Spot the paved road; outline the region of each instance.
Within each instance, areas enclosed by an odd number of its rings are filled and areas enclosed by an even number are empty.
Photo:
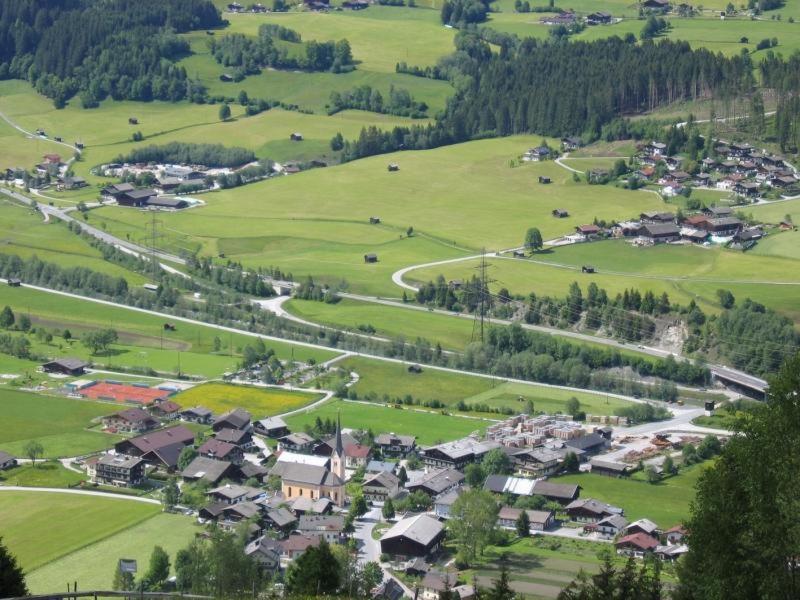
[[[121,239],[90,225],[85,221],[72,217],[69,210],[63,209],[43,203],[37,203],[38,209],[47,219],[51,216],[66,222],[73,222],[78,224],[84,232],[112,246],[146,257],[153,255],[152,250],[131,242]],[[5,188],[0,188],[0,192],[16,200],[29,205],[33,205],[33,200],[21,194]],[[157,251],[155,254],[158,259],[173,262],[179,264],[186,264],[186,260],[173,254]]]
[[[100,497],[119,500],[132,501],[157,505],[161,505],[160,501],[154,499],[135,496],[96,491],[73,489],[50,488],[40,487],[32,487],[10,486],[0,485],[0,492],[6,491],[19,491],[41,493],[57,493],[79,495]]]
[[[380,543],[372,538],[372,532],[374,528],[381,519],[381,508],[374,507],[354,523],[354,532],[353,537],[357,540],[359,545],[358,554],[359,561],[361,564],[372,561],[379,563],[383,571],[385,579],[393,579],[401,586],[405,593],[410,599],[415,597],[414,592],[398,579],[394,577],[385,565],[380,563]]]

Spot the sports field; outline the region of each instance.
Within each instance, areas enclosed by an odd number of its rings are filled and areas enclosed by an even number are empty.
[[[329,418],[334,420],[341,414],[342,428],[371,429],[373,433],[387,432],[417,436],[417,444],[430,445],[463,437],[477,431],[482,431],[493,421],[457,416],[444,415],[430,409],[407,407],[399,409],[361,402],[334,400],[312,410],[285,418],[290,429],[302,431],[305,425],[313,426],[316,417],[323,419]]]
[[[307,393],[271,388],[265,388],[217,383],[207,383],[190,389],[179,394],[172,399],[183,407],[203,406],[218,414],[237,408],[242,408],[250,412],[255,420],[274,415],[283,413],[300,408],[321,398],[320,394]]]
[[[63,397],[42,395],[5,388],[0,391],[0,449],[21,457],[24,456],[23,449],[27,441],[36,440],[42,444],[45,457],[55,457],[76,456],[106,448],[114,444],[121,437],[104,433],[98,429],[87,430],[92,424],[93,419],[115,412],[118,408],[111,404],[79,400]]]
[[[0,531],[9,550],[16,555],[24,570],[30,571],[136,525],[161,511],[161,506],[116,498],[103,498],[63,493],[0,491]],[[64,581],[58,588],[63,589]]]
[[[154,545],[160,545],[169,555],[174,568],[175,553],[189,544],[200,529],[191,518],[180,514],[158,513],[133,526],[48,563],[27,574],[27,583],[32,593],[45,593],[62,589],[66,581],[77,581],[80,589],[110,589],[119,558],[135,559],[139,566],[140,575],[145,571]]]

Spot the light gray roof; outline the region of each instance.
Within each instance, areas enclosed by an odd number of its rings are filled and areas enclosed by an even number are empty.
[[[265,430],[274,429],[288,427],[282,418],[278,417],[271,417],[269,418],[261,419],[256,423]]]
[[[374,440],[376,445],[394,445],[396,444],[404,446],[413,446],[416,440],[415,436],[402,435],[398,435],[391,433],[380,433]]]
[[[429,490],[434,494],[440,493],[462,482],[465,478],[464,474],[459,471],[452,469],[443,469],[429,472],[414,480],[406,483],[406,488],[423,487]]]
[[[643,518],[629,524],[625,529],[631,529],[637,527],[647,533],[652,533],[658,529],[658,526],[653,522],[645,518]]]
[[[205,457],[196,457],[182,472],[180,476],[191,479],[205,479],[213,483],[219,480],[231,466],[231,463],[227,461],[220,461]]]
[[[362,486],[381,486],[387,488],[396,488],[400,486],[400,481],[398,477],[389,472],[380,472],[365,480]]]
[[[131,469],[143,462],[141,458],[115,454],[103,454],[96,463],[99,465],[113,466],[119,468]]]
[[[339,477],[324,467],[309,465],[292,463],[284,467],[282,477],[283,481],[300,484],[317,485],[326,485],[330,486],[339,485],[343,483]]]
[[[278,508],[276,509],[268,510],[265,516],[279,527],[285,527],[297,521],[297,519],[292,512],[284,508]]]
[[[345,524],[345,518],[341,515],[302,515],[299,520],[298,530],[305,533],[326,531],[329,532],[339,532],[343,531]]]
[[[598,515],[602,515],[623,514],[623,509],[601,502],[595,499],[588,498],[586,499],[579,499],[572,502],[566,506],[566,510],[575,509],[583,509]]]
[[[206,495],[215,495],[230,499],[235,499],[243,497],[250,498],[258,497],[264,493],[259,489],[247,486],[233,485],[228,484],[208,491]]]
[[[426,515],[419,515],[401,520],[392,527],[381,537],[381,541],[399,537],[403,537],[427,546],[433,542],[442,532],[444,528],[442,524],[437,520]]]
[[[562,499],[572,499],[576,494],[579,487],[577,484],[562,484],[550,482],[551,481],[537,480],[534,485],[532,491],[534,495],[538,495]]]
[[[617,528],[618,529],[623,529],[628,525],[628,521],[623,516],[616,514],[606,517],[597,523],[600,525],[605,525]]]

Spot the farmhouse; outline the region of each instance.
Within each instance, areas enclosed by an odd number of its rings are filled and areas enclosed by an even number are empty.
[[[258,505],[253,502],[243,502],[234,504],[217,503],[211,504],[201,509],[198,513],[199,517],[214,522],[226,529],[232,529],[242,522],[256,517],[260,513]]]
[[[265,511],[263,518],[265,525],[274,530],[283,534],[287,533],[295,527],[298,521],[297,517],[290,511],[283,507],[272,509]]]
[[[550,149],[545,146],[540,146],[540,147],[529,149],[523,156],[523,160],[528,161],[536,162],[540,161],[545,160],[550,157],[551,153]]]
[[[651,10],[667,10],[669,7],[669,0],[645,0],[641,3],[643,7]]]
[[[380,472],[365,480],[363,484],[363,493],[366,500],[383,502],[388,498],[394,498],[398,493],[400,489],[400,481],[398,477],[391,473],[387,472]]]
[[[241,464],[244,458],[242,449],[238,446],[215,438],[211,438],[204,442],[198,450],[198,455],[204,457],[216,460],[227,461],[233,464]]]
[[[290,140],[293,141],[303,141],[303,134],[298,132],[294,132],[290,134]]]
[[[465,478],[464,474],[458,471],[451,469],[443,469],[439,470],[433,470],[415,477],[412,476],[411,480],[407,482],[405,487],[409,492],[422,491],[433,497],[445,492],[461,484]]]
[[[342,515],[304,515],[300,517],[297,530],[308,535],[318,535],[330,543],[338,543],[341,539],[345,526],[345,517]]]
[[[139,457],[152,464],[170,469],[175,469],[181,450],[194,442],[194,432],[182,426],[176,426],[171,428],[161,430],[121,441],[114,445],[117,454],[127,454]]]
[[[204,480],[212,484],[216,484],[224,479],[230,478],[235,469],[231,462],[221,460],[217,460],[203,456],[198,456],[180,473],[181,477],[186,481]]]
[[[680,230],[676,225],[668,223],[646,223],[639,231],[639,236],[651,240],[656,243],[661,242],[668,242],[680,240]]]
[[[313,449],[316,442],[314,438],[303,432],[299,432],[297,433],[291,433],[279,439],[278,440],[278,449],[282,451],[288,451],[292,453],[310,453]]]
[[[444,528],[440,522],[426,515],[418,515],[413,517],[402,519],[386,532],[380,539],[381,552],[398,557],[425,557],[437,551],[440,547],[445,535]]]
[[[212,424],[212,428],[214,432],[218,432],[223,429],[227,428],[241,430],[249,429],[251,417],[250,413],[240,408],[236,408],[217,417]]]
[[[658,537],[658,526],[652,521],[643,518],[633,522],[625,527],[624,532],[627,535],[638,533],[642,533],[654,537]]]
[[[594,499],[589,498],[587,499],[579,499],[570,503],[565,507],[565,511],[572,520],[580,522],[586,522],[593,523],[598,522],[606,517],[614,515],[622,515],[624,511],[620,508],[612,506]]]
[[[156,195],[156,191],[150,188],[143,189],[136,189],[132,191],[123,192],[116,197],[117,204],[121,206],[134,207],[145,207]]]
[[[262,536],[254,540],[247,545],[245,549],[245,554],[258,564],[261,569],[268,573],[273,573],[279,570],[280,566],[281,548],[281,543],[266,536]]]
[[[438,519],[448,519],[450,515],[450,510],[455,501],[466,491],[463,486],[458,486],[436,497],[434,501],[434,513]]]
[[[722,218],[715,218],[707,219],[702,225],[704,229],[713,235],[721,236],[725,237],[734,235],[742,228],[742,222],[738,219],[734,217],[724,217]]]
[[[205,494],[215,503],[227,504],[229,505],[259,500],[265,496],[265,492],[257,488],[247,486],[233,485],[227,484],[210,490]]]
[[[575,150],[583,145],[581,138],[572,136],[568,137],[565,137],[561,139],[562,148],[566,151],[570,151]],[[610,19],[611,15],[608,15]],[[594,13],[597,14],[602,14],[600,13]]]
[[[277,438],[285,436],[290,433],[289,429],[285,422],[279,417],[271,417],[254,422],[254,429],[256,433],[272,438]]]
[[[709,206],[711,207],[704,208],[702,212],[710,217],[715,218],[729,217],[733,215],[733,209],[727,206]]]
[[[615,537],[621,533],[629,522],[622,515],[612,515],[607,517],[606,517],[596,523],[587,525],[583,528],[588,531],[594,531],[604,536],[611,537]]]
[[[239,429],[224,428],[215,433],[215,439],[235,445],[239,447],[244,451],[251,449],[254,445],[252,434],[248,431],[239,430]]]
[[[513,453],[510,457],[514,466],[519,474],[524,476],[539,477],[545,476],[554,473],[559,469],[564,456],[563,453],[542,447],[526,448]]]
[[[162,208],[164,209],[179,210],[187,208],[189,204],[186,200],[177,198],[167,198],[155,196],[149,199],[147,203],[148,207]]]
[[[17,466],[17,459],[9,453],[0,450],[0,470],[5,470]]]
[[[382,433],[374,438],[374,443],[384,456],[404,457],[409,453],[413,451],[416,445],[416,439],[414,436],[398,435],[391,433]]]
[[[436,468],[446,467],[460,470],[468,464],[481,460],[490,450],[502,447],[498,442],[490,441],[481,441],[470,438],[466,438],[449,442],[426,448],[422,450],[421,457],[426,466]]]
[[[755,182],[742,181],[742,182],[737,183],[733,186],[733,190],[734,194],[744,197],[754,197],[758,195],[759,189],[759,184]]]
[[[648,553],[653,552],[658,545],[658,540],[644,533],[635,533],[619,539],[615,544],[618,554],[640,558],[643,558]]]
[[[159,402],[154,403],[148,407],[149,412],[155,417],[168,420],[175,419],[179,414],[182,408],[177,403],[171,400],[164,400]]]
[[[141,433],[152,430],[158,426],[158,421],[152,417],[149,413],[140,408],[130,408],[102,418],[104,428],[110,430],[118,432]]]
[[[525,510],[529,519],[531,532],[548,530],[554,525],[554,513],[550,511]],[[507,529],[515,529],[517,521],[524,510],[505,506],[499,510],[497,523],[499,527]]]
[[[57,373],[72,376],[79,376],[84,374],[86,368],[90,364],[78,358],[61,358],[46,363],[42,365],[44,372],[49,373]]]
[[[668,544],[681,544],[686,537],[687,531],[683,526],[678,525],[668,529],[665,533],[666,539]]]
[[[674,223],[675,219],[675,214],[670,212],[664,212],[653,211],[641,213],[640,218],[641,222],[646,223]]]
[[[180,418],[185,421],[203,424],[207,424],[211,423],[213,416],[212,411],[204,407],[199,406],[183,410],[180,414]]]
[[[576,484],[560,484],[542,480],[535,481],[532,491],[534,495],[540,495],[549,500],[563,504],[567,504],[578,498],[580,491],[580,486]]]
[[[589,224],[584,225],[576,226],[576,232],[590,239],[596,237],[600,233],[600,229],[597,225]]]
[[[614,477],[622,477],[627,475],[630,468],[627,464],[608,460],[594,458],[590,461],[591,471],[592,473]]]
[[[104,454],[98,460],[95,467],[95,474],[93,480],[96,483],[124,487],[129,487],[137,485],[144,479],[145,469],[145,461],[140,458],[117,454]]]

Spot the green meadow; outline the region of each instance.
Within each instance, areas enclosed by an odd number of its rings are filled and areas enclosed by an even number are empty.
[[[762,239],[758,243],[750,252],[757,255],[783,257],[800,260],[800,234],[796,231],[785,231],[787,232],[774,233]]]
[[[575,281],[585,290],[592,280],[612,296],[631,288],[650,290],[657,294],[667,292],[672,302],[686,305],[693,298],[708,312],[719,312],[716,290],[729,289],[739,298],[749,297],[797,319],[800,294],[800,265],[794,259],[769,257],[717,248],[663,245],[646,248],[636,248],[622,241],[604,241],[553,248],[537,254],[530,259],[490,258],[492,278],[496,279],[495,288],[506,287],[513,293],[526,294],[532,292],[548,296],[566,296],[570,284]],[[406,281],[426,282],[442,274],[448,279],[465,278],[474,272],[478,261],[473,260],[424,268],[407,273]],[[593,265],[598,272],[588,275],[580,272],[583,265]]]
[[[462,400],[469,404],[479,403],[498,408],[509,408],[515,412],[524,412],[528,400],[533,401],[535,410],[552,413],[565,412],[565,402],[575,396],[581,403],[581,410],[593,414],[610,414],[629,403],[598,393],[557,389],[535,384],[505,382],[501,377],[496,379],[443,371],[423,367],[422,373],[409,373],[407,364],[393,363],[360,358],[349,358],[340,362],[337,366],[359,375],[359,380],[352,388],[361,400],[372,394],[378,402],[390,402],[407,394],[422,401],[437,400],[445,404],[449,410],[455,410],[455,405]],[[496,419],[503,418],[498,415],[491,415]]]
[[[630,521],[648,517],[663,529],[667,529],[684,521],[689,515],[689,505],[694,496],[696,483],[703,472],[711,463],[704,463],[684,469],[677,475],[666,479],[654,485],[641,480],[631,479],[617,479],[589,473],[562,476],[552,480],[561,483],[575,483],[581,485],[581,498],[594,498],[624,509],[626,518]]]
[[[137,560],[140,572],[145,571],[154,545],[159,545],[168,553],[173,564],[177,552],[188,545],[201,530],[190,517],[179,514],[157,513],[135,525],[54,560],[26,574],[26,581],[32,593],[45,593],[62,589],[66,581],[77,581],[80,589],[110,589],[118,559],[125,558]]]
[[[64,154],[68,149],[56,143],[36,137],[27,137],[4,120],[0,118],[0,158],[0,168],[14,168],[18,167],[27,168],[41,161],[45,153],[57,153]]]
[[[142,350],[131,349],[131,353],[163,347],[175,351],[173,357],[177,363],[177,351],[190,351],[199,354],[213,353],[214,337],[220,339],[223,354],[239,355],[244,345],[255,343],[255,337],[221,331],[205,326],[177,321],[175,332],[163,332],[165,318],[143,313],[122,307],[105,305],[94,302],[52,294],[25,287],[15,288],[0,285],[0,306],[8,305],[17,313],[28,313],[34,323],[52,329],[69,328],[74,337],[79,337],[81,332],[103,328],[113,328],[118,331],[121,343],[128,346],[139,346]],[[310,358],[322,361],[335,357],[337,352],[299,346],[286,342],[265,341],[268,348],[272,348],[280,359],[288,359],[293,355],[296,360],[304,361]]]
[[[477,431],[483,431],[491,422],[487,420],[440,414],[429,409],[417,409],[410,407],[399,409],[366,403],[336,400],[311,410],[284,419],[291,430],[302,430],[306,425],[313,426],[315,419],[336,419],[337,415],[341,415],[342,427],[349,428],[370,429],[376,434],[384,432],[416,436],[418,444],[431,445],[444,441],[460,438]]]
[[[495,250],[521,245],[527,227],[537,226],[546,239],[567,233],[577,225],[599,218],[621,219],[666,206],[656,194],[574,183],[570,173],[553,163],[528,163],[513,168],[510,163],[541,138],[520,136],[461,144],[429,151],[413,151],[369,158],[334,168],[320,169],[204,196],[207,206],[180,214],[164,214],[165,247],[198,249],[213,256],[223,252],[227,258],[241,261],[246,265],[275,265],[296,276],[314,275],[329,283],[345,278],[353,291],[381,294],[399,294],[389,278],[392,272],[405,266],[474,253],[483,247]],[[112,233],[134,237],[145,235],[146,214],[117,207],[104,207],[94,212],[95,218],[104,222]],[[571,214],[566,220],[551,217],[553,208],[566,208]],[[364,264],[363,254],[378,253],[377,264]],[[550,176],[554,182],[546,187],[536,183],[538,175]],[[398,162],[400,170],[391,174],[385,169],[388,162]],[[370,216],[381,217],[381,225],[368,225]],[[405,237],[408,227],[414,227],[414,237]]]
[[[50,564],[62,557],[139,524],[161,511],[160,506],[116,498],[105,498],[59,493],[0,491],[0,529],[3,533],[4,543],[16,557],[24,570],[30,572],[41,566]]]
[[[120,436],[103,433],[100,429],[89,429],[95,419],[114,412],[120,408],[112,404],[73,399],[60,396],[41,395],[6,388],[0,391],[0,415],[3,425],[0,431],[0,448],[19,457],[24,456],[24,447],[28,441],[35,440],[42,444],[45,457],[66,457],[77,456],[109,447],[119,440]]]

